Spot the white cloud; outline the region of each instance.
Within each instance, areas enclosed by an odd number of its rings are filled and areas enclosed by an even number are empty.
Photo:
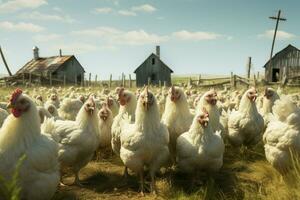
[[[136,6],[132,7],[133,12],[134,11],[141,12],[151,13],[156,11],[157,9],[153,6],[149,4],[143,4],[145,5]]]
[[[93,11],[93,13],[98,14],[108,14],[113,12],[113,9],[109,7],[103,7],[101,8],[95,8]]]
[[[155,34],[147,33],[146,31],[142,30],[137,30],[125,31],[110,27],[97,27],[99,28],[76,31],[73,31],[72,34],[75,35],[87,37],[97,37],[101,39],[105,42],[111,45],[140,45],[151,44],[155,44],[167,41],[169,38],[168,36],[164,36]]]
[[[220,34],[215,33],[211,32],[204,32],[200,31],[196,32],[192,32],[185,30],[180,30],[182,31],[175,32],[171,35],[177,39],[182,40],[200,41],[203,40],[214,40],[219,38],[223,36]]]
[[[74,23],[76,20],[67,15],[54,15],[41,13],[37,11],[35,11],[31,13],[25,13],[19,16],[24,19],[38,20],[49,21],[55,21],[69,23]]]
[[[63,10],[59,7],[53,7],[53,10],[57,12],[62,12]]]
[[[17,31],[34,32],[40,32],[44,30],[44,27],[30,23],[21,22],[17,23],[10,22],[6,21],[2,21],[1,23],[0,21],[0,29],[6,30],[9,31]]]
[[[0,4],[0,13],[9,13],[18,11],[24,9],[34,9],[46,4],[47,4],[47,1],[45,0],[9,0],[11,1],[7,1]]]
[[[284,31],[278,30],[277,32],[276,39],[281,40],[288,40],[293,39],[297,36],[296,35]],[[266,30],[263,34],[259,34],[258,37],[261,38],[267,38],[272,39],[274,34],[274,30]]]
[[[128,16],[135,16],[138,15],[134,12],[129,10],[119,10],[118,13],[119,15]]]
[[[138,30],[136,31],[130,31],[123,34],[117,41],[121,44],[138,45],[151,44],[155,44],[167,41],[169,37],[165,36],[161,36],[156,34],[150,34],[146,32],[143,30]]]
[[[54,34],[40,34],[33,36],[34,41],[38,42],[42,42],[55,41],[61,39],[62,37],[61,35],[53,33]]]

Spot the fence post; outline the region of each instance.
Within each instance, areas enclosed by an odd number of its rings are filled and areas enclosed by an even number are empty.
[[[164,86],[166,89],[167,85],[167,81],[164,81]]]
[[[201,75],[200,73],[198,77],[198,81],[197,85],[200,86],[201,82]]]
[[[52,86],[52,73],[50,72],[49,76],[50,82],[50,86]]]
[[[22,83],[24,87],[25,84],[25,73],[23,73],[22,76]]]
[[[112,74],[110,74],[109,84],[109,88],[113,87],[112,86]]]
[[[91,73],[89,73],[89,84],[88,84],[90,88],[91,86]]]
[[[256,77],[255,73],[253,78],[254,82],[254,86],[255,88],[257,84],[256,81]]]
[[[40,84],[42,87],[42,73],[40,73]]]
[[[30,71],[29,76],[29,84],[31,84],[32,80],[32,75]]]
[[[97,86],[97,73],[95,76],[95,84],[93,85]]]
[[[149,76],[148,79],[148,86],[150,86],[151,80]]]
[[[234,86],[236,89],[237,83],[237,75],[234,75]]]
[[[85,83],[83,82],[85,81],[84,78],[84,73],[82,73],[81,76],[81,85],[83,88]]]
[[[236,88],[236,75],[233,74],[233,72],[231,72],[231,84],[232,88]]]
[[[132,88],[132,85],[131,74],[129,74],[129,88]]]
[[[63,84],[64,82],[64,87],[66,87],[66,76],[64,72],[64,77]]]
[[[160,89],[162,86],[162,82],[163,81],[159,80],[159,85]]]

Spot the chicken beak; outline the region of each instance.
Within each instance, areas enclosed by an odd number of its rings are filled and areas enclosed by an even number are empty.
[[[89,110],[90,115],[93,115],[94,111],[94,108],[92,107],[90,107]]]
[[[147,111],[149,107],[148,104],[149,104],[148,101],[148,97],[146,97],[144,101],[144,106]]]

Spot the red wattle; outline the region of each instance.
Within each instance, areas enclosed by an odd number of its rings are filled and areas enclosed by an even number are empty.
[[[20,110],[16,109],[12,109],[12,114],[15,115],[13,116],[17,118],[21,116],[22,112]]]
[[[124,100],[120,100],[120,105],[124,106],[125,104],[126,106],[126,101]]]

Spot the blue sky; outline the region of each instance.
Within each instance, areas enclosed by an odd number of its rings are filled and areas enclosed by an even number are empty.
[[[299,24],[300,14],[300,1],[296,0],[195,0],[85,0],[0,0],[0,42],[11,70],[15,72],[28,61],[32,58],[32,47],[36,45],[40,48],[40,56],[48,56],[57,55],[61,47],[63,54],[75,54],[88,73],[97,74],[102,79],[107,79],[110,73],[117,78],[122,72],[126,74],[133,73],[134,69],[139,66],[148,55],[155,51],[155,45],[161,45],[161,59],[171,67],[176,74],[228,74],[232,71],[239,74],[245,74],[245,68],[248,56],[252,56],[254,71],[261,71],[264,64],[268,58],[271,46],[272,31],[276,22],[267,18],[272,15],[276,15],[277,10],[281,9],[283,14],[288,20],[279,24],[278,37],[275,46],[275,52],[290,44],[300,47],[300,28]],[[6,73],[3,63],[0,61],[0,73]]]

